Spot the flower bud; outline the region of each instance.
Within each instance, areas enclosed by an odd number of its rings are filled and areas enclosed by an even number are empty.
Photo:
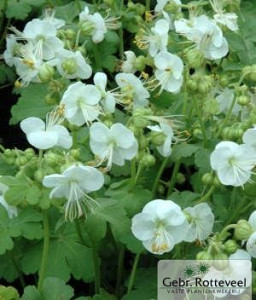
[[[66,29],[64,34],[65,34],[66,39],[71,40],[75,39],[76,34],[74,30],[72,29]]]
[[[236,241],[232,240],[227,240],[224,244],[225,249],[228,254],[233,254],[238,248],[238,243],[237,245]]]
[[[197,82],[195,80],[191,79],[190,78],[187,82],[187,86],[189,90],[193,91],[197,91]]]
[[[245,95],[242,95],[237,98],[237,103],[242,106],[246,106],[248,103],[249,105],[250,99],[249,97]]]
[[[198,68],[202,66],[204,62],[204,57],[203,53],[199,50],[194,48],[195,49],[188,50],[186,54],[186,57],[188,61],[188,66],[192,68]]]
[[[72,149],[70,152],[72,157],[75,159],[79,159],[80,155],[80,149]]]
[[[35,156],[35,152],[34,149],[30,148],[29,148],[24,151],[25,157],[29,160]]]
[[[11,149],[5,149],[4,154],[5,157],[14,157],[15,155]]]
[[[63,61],[61,65],[64,72],[68,74],[74,74],[77,70],[77,64],[75,59],[73,58],[69,58],[64,61]]]
[[[166,136],[161,132],[157,132],[151,131],[150,133],[150,137],[152,144],[156,145],[157,146],[161,146],[164,142],[166,140]]]
[[[141,55],[137,57],[134,63],[134,68],[139,71],[143,71],[144,70],[146,66],[145,61],[145,57]]]
[[[255,64],[251,66],[248,66],[244,67],[243,71],[242,69],[242,76],[244,76],[248,78],[248,79],[252,81],[256,81],[256,64]]]
[[[47,94],[45,97],[45,102],[50,105],[53,105],[58,104],[59,96],[57,93],[49,93],[51,94]]]
[[[238,240],[247,240],[253,232],[253,230],[250,224],[245,220],[239,220],[237,223],[237,227],[235,229],[234,233],[234,237]]]
[[[48,152],[44,157],[44,160],[47,165],[51,167],[55,167],[58,164],[59,160],[59,156],[56,154],[52,152]]]
[[[183,174],[179,172],[178,173],[176,177],[176,180],[177,184],[183,184],[185,181],[186,180],[184,174]]]
[[[87,35],[85,36],[90,36],[92,33],[94,29],[94,27],[93,23],[92,23],[89,21],[84,21],[80,22],[79,26],[81,30],[82,34]]]
[[[15,160],[15,164],[17,167],[21,167],[25,165],[25,163],[26,165],[28,161],[26,157],[24,156],[18,156]]]
[[[179,10],[180,9],[180,5],[176,3],[173,1],[169,1],[169,3],[164,6],[164,11],[168,12],[172,14],[176,14]]]
[[[9,165],[14,165],[15,163],[15,157],[7,157],[6,159],[5,157],[5,162]]]
[[[140,137],[138,139],[139,144],[139,148],[142,150],[147,148],[148,144],[148,142],[145,136],[144,135],[140,135]]]
[[[155,165],[156,160],[154,156],[150,154],[144,154],[141,161],[142,165],[146,167],[151,167]]]
[[[40,68],[38,74],[38,76],[40,80],[42,83],[46,83],[50,81],[53,77],[55,73],[55,69],[53,67],[46,63],[44,63]]]
[[[202,180],[201,178],[203,184],[206,185],[212,185],[214,181],[214,177],[215,177],[213,173],[206,173],[202,176]]]
[[[213,258],[211,254],[206,251],[202,251],[198,253],[197,252],[196,259],[199,260],[212,260]]]
[[[228,255],[224,253],[215,253],[217,254],[213,255],[213,261],[214,259],[213,266],[218,270],[224,270],[228,265],[229,264],[228,259]]]
[[[144,128],[149,125],[149,122],[146,118],[142,117],[134,117],[133,119],[133,123],[135,127],[142,128]]]

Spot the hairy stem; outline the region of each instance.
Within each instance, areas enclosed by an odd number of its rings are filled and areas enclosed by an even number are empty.
[[[138,265],[140,256],[140,254],[136,254],[133,265],[131,274],[129,280],[127,291],[127,293],[130,293],[133,287],[134,282],[135,278]]]

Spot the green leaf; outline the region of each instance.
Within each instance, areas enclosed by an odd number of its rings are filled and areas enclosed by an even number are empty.
[[[15,175],[17,172],[17,168],[14,166],[12,166],[8,165],[2,157],[0,157],[0,164],[1,176],[6,175]]]
[[[0,299],[9,300],[19,300],[20,298],[18,293],[16,289],[15,288],[10,286],[11,287],[0,286]]]
[[[56,14],[55,15],[56,18],[60,18],[64,20],[68,23],[72,23],[73,20],[79,15],[80,11],[76,2],[76,0],[65,5],[55,7]],[[86,6],[85,2],[81,1],[79,1],[79,3],[82,9]]]
[[[199,146],[198,145],[190,144],[178,144],[173,146],[173,151],[171,157],[174,161],[176,161],[182,158],[186,158],[189,157],[196,152],[199,148]]]
[[[200,148],[195,154],[195,165],[199,168],[200,172],[205,173],[211,171],[210,161],[210,157],[211,151],[207,150],[209,149]]]
[[[105,56],[103,61],[102,59],[102,67],[106,69],[111,72],[114,72],[116,68],[117,62],[117,58],[113,55],[107,55],[106,58]]]
[[[130,231],[130,233],[122,237],[121,237],[120,241],[126,245],[127,249],[136,254],[139,254],[145,251],[145,249],[143,245],[142,246],[142,242],[135,238],[133,234]]]
[[[29,187],[27,191],[26,197],[27,203],[31,205],[35,205],[39,203],[41,195],[41,191],[36,185],[32,185],[34,186]]]
[[[82,231],[84,231],[88,238],[92,243],[92,245],[98,242],[102,239],[103,239],[106,234],[106,229],[107,229],[106,225],[106,221],[100,217],[96,214],[95,214],[88,216],[85,221],[83,226],[84,230]]]
[[[13,70],[13,69],[6,65],[2,64],[0,64],[0,85],[3,84],[7,82],[11,82],[11,83],[15,81],[16,76],[14,71]]]
[[[22,120],[29,117],[36,117],[44,119],[47,113],[51,110],[53,106],[47,105],[45,101],[45,96],[48,94],[47,85],[43,84],[30,84],[29,86],[22,89],[21,92],[21,96],[18,100],[18,103],[12,107],[11,111],[12,117],[9,124],[13,125],[16,124]]]
[[[9,0],[7,5],[6,14],[7,18],[13,18],[19,20],[25,20],[28,16],[31,11],[31,6],[27,3],[25,1]]]
[[[178,204],[183,209],[187,207],[189,207],[194,206],[193,201],[201,196],[200,195],[200,194],[192,192],[193,191],[183,191],[181,192],[175,192],[171,194],[168,198],[168,199],[172,200]]]
[[[73,288],[68,285],[66,285],[64,281],[58,278],[49,277],[44,279],[42,287],[42,296],[44,300],[70,300],[73,295],[74,295]]]
[[[40,294],[40,293],[35,286],[28,286],[24,289],[24,293],[21,299],[24,300],[44,300]]]

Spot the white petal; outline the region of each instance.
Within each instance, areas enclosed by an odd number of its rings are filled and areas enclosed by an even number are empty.
[[[139,213],[132,218],[132,231],[135,237],[142,241],[144,241],[150,239],[154,236],[155,225],[151,215],[144,213]]]
[[[248,221],[251,225],[254,230],[256,231],[256,211],[254,211],[250,216]]]
[[[57,133],[53,132],[46,132],[43,131],[39,132],[33,132],[27,135],[27,138],[30,144],[38,149],[42,149],[43,150],[48,149],[57,145],[59,138]]]
[[[107,78],[106,74],[101,72],[97,72],[94,76],[93,80],[96,87],[99,87],[101,91],[105,91],[105,90],[107,83]]]
[[[96,141],[102,143],[107,143],[109,139],[109,134],[110,130],[105,124],[98,122],[97,123],[93,123],[90,128],[89,133],[90,131],[90,139],[94,141]]]
[[[249,238],[246,245],[246,248],[248,252],[252,257],[256,258],[256,232],[254,232]]]
[[[47,130],[47,132],[53,132],[57,133],[58,137],[57,145],[58,145],[66,149],[70,149],[73,143],[72,137],[71,136],[67,129],[64,126],[60,125],[55,125]]]
[[[122,124],[120,123],[115,123],[115,124],[111,126],[110,132],[111,138],[112,136],[117,144],[117,147],[125,148],[129,148],[134,144],[135,138],[133,132],[131,131]]]
[[[22,130],[25,134],[29,134],[33,132],[42,131],[46,130],[45,129],[45,123],[41,119],[34,117],[30,117],[25,119],[20,123],[20,126]]]

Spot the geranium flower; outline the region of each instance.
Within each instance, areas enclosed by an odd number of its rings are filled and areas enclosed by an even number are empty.
[[[148,104],[148,100],[147,100],[150,96],[149,92],[148,91],[143,85],[143,84],[139,78],[132,74],[120,73],[116,75],[115,79],[117,84],[121,89],[121,101],[123,104],[127,104],[129,106],[133,106],[133,108],[144,107]]]
[[[149,126],[146,127],[150,129],[150,130],[164,134],[166,138],[162,146],[157,146],[157,149],[162,156],[167,157],[171,155],[172,151],[171,146],[174,135],[172,127],[165,123],[161,122],[160,121],[159,125]]]
[[[4,198],[4,193],[8,190],[8,186],[4,185],[5,184],[0,183],[0,203],[6,210],[10,219],[16,216],[17,216],[18,212],[17,213],[17,208],[14,206],[9,205]]]
[[[177,56],[164,51],[162,51],[157,54],[154,59],[154,63],[156,67],[155,74],[156,79],[160,82],[156,85],[161,87],[160,89],[160,93],[164,90],[165,90],[172,93],[178,93],[180,90],[183,82],[183,78],[182,74],[184,66],[182,60]]]
[[[59,124],[63,121],[62,108],[57,108],[47,115],[46,123],[42,120],[36,117],[30,117],[23,120],[20,124],[21,129],[26,135],[28,142],[33,146],[39,149],[45,150],[51,148],[55,146],[59,146],[67,149],[71,148],[72,144],[72,138],[69,133],[67,129],[63,126]]]
[[[237,20],[238,16],[234,13],[226,13],[223,9],[223,1],[215,0],[210,0],[210,2],[216,14],[214,14],[214,18],[216,22],[224,25],[232,31],[237,31],[238,29]]]
[[[132,231],[134,235],[137,239],[141,240],[145,248],[152,253],[157,254],[162,254],[166,252],[170,252],[176,244],[180,242],[184,239],[187,229],[187,222],[185,216],[182,212],[180,207],[171,200],[164,200],[156,199],[146,204],[141,213],[136,214],[132,219]]]
[[[107,159],[107,170],[111,169],[113,163],[123,167],[125,160],[130,160],[136,156],[138,149],[138,143],[134,136],[132,132],[123,125],[119,123],[113,124],[110,129],[102,123],[93,123],[90,129],[90,145],[92,152],[96,155],[101,159],[101,163]]]
[[[104,37],[107,32],[107,29],[118,29],[120,26],[119,21],[118,23],[117,18],[112,17],[108,17],[104,18],[98,13],[91,14],[90,15],[89,10],[87,6],[83,9],[85,10],[79,14],[79,21],[84,23],[83,27],[87,29],[90,36],[92,36],[92,41],[95,43],[99,43],[103,41]]]
[[[226,39],[223,35],[221,29],[217,26],[213,20],[210,20],[206,15],[201,15],[190,20],[182,19],[174,22],[176,31],[195,43],[197,48],[202,52],[205,58],[212,60],[219,59],[227,55],[228,51],[228,44]]]
[[[100,91],[101,95],[101,100],[100,100],[103,106],[105,111],[108,112],[113,113],[115,110],[116,101],[114,93],[113,93],[110,91],[106,91],[107,81],[107,76],[106,74],[101,72],[97,72],[94,76],[93,80],[96,88]]]
[[[79,126],[81,126],[85,124],[89,125],[89,123],[97,119],[100,113],[100,109],[99,102],[101,98],[101,94],[99,90],[93,85],[86,85],[81,82],[77,82],[70,85],[63,95],[62,99],[60,103],[65,106],[65,116],[68,121],[72,124]]]
[[[253,169],[256,163],[256,153],[254,149],[249,146],[245,144],[240,145],[234,142],[228,141],[224,141],[217,144],[215,148],[210,157],[211,166],[217,173],[219,179],[221,183],[225,185],[240,186],[244,185],[250,178]]]
[[[193,207],[189,207],[185,208],[183,212],[184,212],[187,217],[188,224],[188,230],[184,239],[185,241],[190,242],[197,240],[201,241],[206,239],[212,232],[214,221],[214,215],[210,207],[207,203],[201,203]]]
[[[155,24],[150,30],[148,29],[144,29],[139,32],[135,38],[137,46],[141,49],[148,49],[150,56],[154,57],[159,51],[165,51],[167,50],[168,38],[169,26],[169,22],[165,19],[159,19]]]
[[[71,221],[84,215],[86,216],[89,213],[93,212],[93,206],[98,203],[87,194],[91,192],[99,190],[103,186],[104,182],[104,177],[102,173],[93,167],[87,166],[73,165],[67,169],[61,174],[54,174],[45,176],[42,182],[44,186],[49,188],[53,188],[50,194],[50,198],[60,198],[64,197],[67,201],[65,205],[65,218]]]
[[[80,51],[76,51],[74,52],[64,49],[62,49],[62,50],[58,52],[58,57],[56,60],[57,69],[60,74],[64,77],[70,79],[80,78],[83,79],[87,79],[92,75],[92,71],[91,67],[85,60]]]
[[[27,23],[25,27],[21,36],[28,41],[30,41],[34,44],[35,48],[35,52],[38,57],[42,59],[49,60],[55,58],[55,54],[64,46],[62,41],[56,36],[57,32],[56,28],[51,24],[45,21],[38,19],[34,19]],[[13,30],[16,32],[17,34],[17,30]]]

